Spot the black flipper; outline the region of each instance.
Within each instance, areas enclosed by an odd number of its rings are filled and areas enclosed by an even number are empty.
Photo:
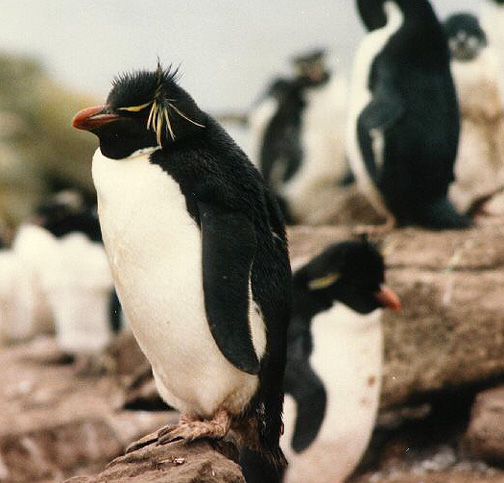
[[[249,322],[249,279],[256,248],[256,239],[253,225],[246,216],[208,203],[198,202],[202,235],[203,283],[206,313],[212,335],[223,355],[237,368],[249,374],[258,374],[260,365],[252,343]]]
[[[327,395],[322,382],[312,368],[309,361],[311,350],[311,341],[304,340],[310,335],[298,333],[294,339],[290,337],[288,356],[285,375],[285,392],[295,398],[297,409],[297,414],[291,446],[297,452],[303,451],[315,440],[324,419],[327,401]],[[294,318],[291,329],[305,324],[297,324]]]
[[[391,87],[386,87],[386,83],[382,83],[380,88],[373,94],[373,100],[364,108],[359,117],[357,125],[357,133],[360,147],[367,170],[375,183],[379,183],[379,168],[372,146],[372,134],[373,130],[378,130],[385,131],[398,122],[399,122],[405,111],[403,107],[398,100],[398,96],[395,96]]]

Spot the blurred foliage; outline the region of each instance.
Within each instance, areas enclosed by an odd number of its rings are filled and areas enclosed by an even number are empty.
[[[70,126],[71,119],[78,110],[97,103],[90,98],[71,92],[54,82],[48,75],[41,64],[33,59],[9,55],[0,53],[0,216],[9,226],[14,226],[31,214],[34,205],[54,190],[70,187],[80,188],[89,196],[95,196],[91,178],[91,158],[97,146],[97,140],[88,133],[77,131]]]

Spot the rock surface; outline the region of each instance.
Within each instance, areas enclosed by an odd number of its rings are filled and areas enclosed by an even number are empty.
[[[385,346],[385,360],[382,402],[383,407],[401,404],[409,400],[421,399],[436,391],[493,379],[504,376],[504,298],[501,293],[504,282],[504,245],[502,241],[504,234],[504,221],[497,218],[469,230],[434,232],[411,228],[394,230],[375,239],[380,243],[388,267],[386,283],[400,295],[403,307],[400,313],[386,312],[384,318]],[[293,227],[289,229],[290,248],[293,267],[297,267],[322,250],[329,244],[355,236],[350,229],[342,227]]]
[[[178,483],[245,483],[240,467],[237,463],[238,451],[235,446],[230,443],[220,443],[218,446],[206,440],[200,440],[189,444],[179,441],[162,446],[151,444],[145,447],[120,457],[111,462],[103,472],[95,476],[70,478],[66,483],[159,483],[163,482]]]
[[[1,349],[0,355],[0,477],[2,483],[16,482],[61,481],[66,477],[83,472],[100,471],[110,460],[122,453],[131,442],[165,424],[176,421],[179,417],[172,411],[151,412],[116,410],[123,402],[123,391],[117,377],[83,378],[77,377],[75,366],[56,364],[59,355],[54,339],[39,339],[27,344]]]
[[[504,387],[489,390],[479,394],[474,405],[470,422],[466,437],[471,453],[490,462],[498,462],[502,463],[504,460]]]

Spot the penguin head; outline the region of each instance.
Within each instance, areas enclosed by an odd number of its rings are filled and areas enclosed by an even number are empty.
[[[303,80],[307,84],[311,84],[316,85],[328,79],[329,73],[325,62],[326,50],[324,49],[315,49],[305,53],[294,56],[291,60],[297,79]]]
[[[372,31],[381,28],[385,26],[387,22],[387,17],[384,8],[384,0],[357,0],[357,5],[360,16],[367,30]]]
[[[93,241],[101,240],[100,228],[97,214],[95,204],[88,201],[81,192],[74,190],[63,190],[49,197],[41,203],[36,209],[30,223],[43,227],[55,236],[60,237],[73,232],[80,232],[86,235]]]
[[[139,71],[121,74],[115,78],[105,105],[85,109],[76,114],[72,121],[72,126],[78,129],[87,130],[98,136],[102,154],[113,159],[124,159],[140,149],[155,147],[166,148],[173,144],[198,135],[204,127],[205,115],[198,107],[189,94],[178,85],[177,80],[178,70],[165,69],[159,63],[156,71]]]
[[[400,310],[400,301],[396,294],[385,285],[385,266],[383,258],[375,246],[371,245],[366,239],[356,241],[348,241],[331,245],[307,264],[294,273],[293,284],[295,290],[308,291],[313,297],[322,298],[331,303],[335,301],[341,302],[362,315],[381,307],[388,307],[396,310]]]
[[[477,17],[468,13],[460,13],[449,16],[444,24],[445,29],[452,58],[461,61],[470,61],[477,57],[482,49],[487,46],[487,38],[485,33],[481,27]]]

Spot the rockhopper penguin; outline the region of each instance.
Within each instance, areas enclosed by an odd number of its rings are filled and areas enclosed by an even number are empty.
[[[290,483],[331,483],[343,481],[355,468],[367,447],[374,425],[380,396],[383,350],[383,337],[381,325],[382,308],[400,309],[400,300],[385,284],[385,267],[383,258],[376,248],[364,239],[333,244],[293,273],[293,310],[289,329],[286,373],[285,378],[285,433],[281,441],[289,464],[282,481]],[[257,462],[252,462],[243,467],[248,483],[262,483],[274,480],[268,467]]]
[[[320,219],[334,201],[348,170],[344,152],[344,135],[345,131],[347,87],[343,75],[333,75],[325,64],[325,50],[315,49],[291,59],[297,74],[291,79],[277,80],[262,100],[250,114],[250,152],[253,160],[259,168],[269,186],[279,198],[287,220],[292,223],[311,223],[315,220]]]
[[[414,224],[434,229],[463,228],[469,226],[469,220],[458,213],[447,199],[447,190],[454,177],[453,171],[459,135],[459,116],[456,95],[450,71],[448,47],[443,28],[427,0],[358,0],[357,4],[362,19],[369,32],[364,38],[356,55],[351,86],[347,147],[349,160],[359,186],[378,212],[387,217],[389,224],[409,225]]]
[[[72,122],[74,127],[89,131],[98,136],[100,145],[93,158],[92,173],[98,196],[98,209],[104,241],[120,302],[140,346],[151,363],[156,384],[162,398],[182,413],[179,425],[160,429],[157,440],[161,444],[177,439],[223,438],[232,428],[243,445],[251,447],[281,467],[285,460],[278,443],[282,427],[283,380],[287,330],[291,300],[291,278],[285,229],[279,209],[256,169],[217,122],[198,107],[193,99],[177,83],[175,71],[158,66],[157,70],[126,73],[116,78],[105,106],[87,108],[76,114]]]

